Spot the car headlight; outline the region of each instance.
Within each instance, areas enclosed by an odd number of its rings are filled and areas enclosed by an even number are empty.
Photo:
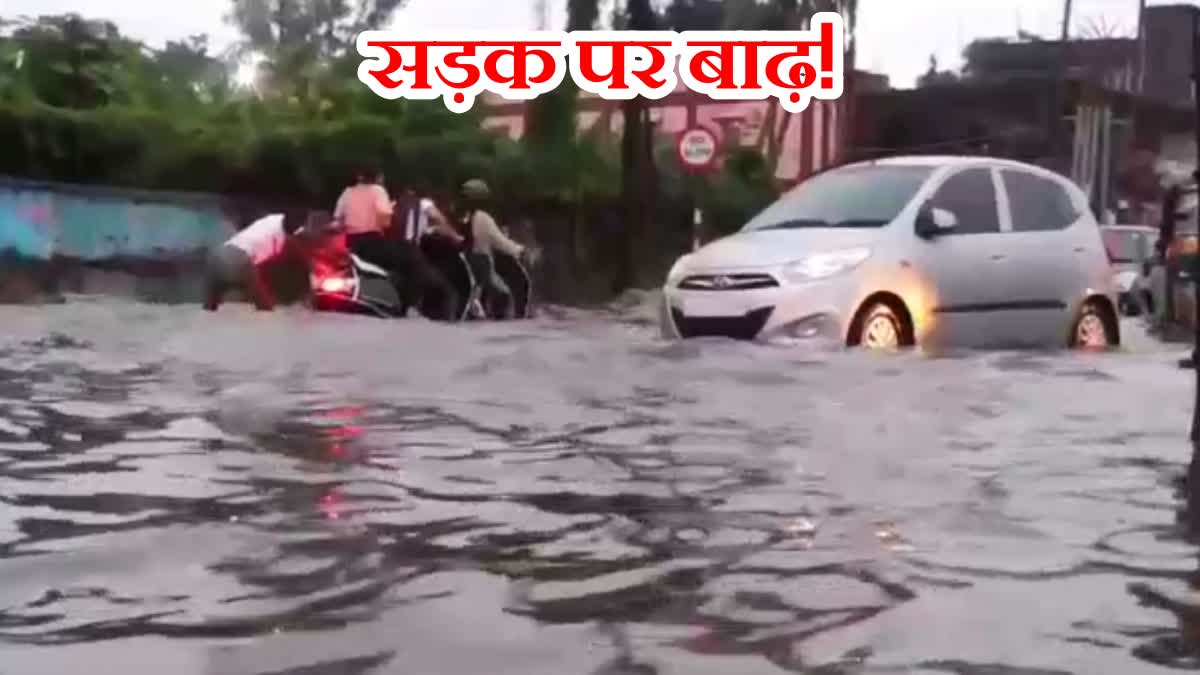
[[[669,271],[667,278],[667,284],[672,285],[680,281],[685,271],[686,265],[691,255],[684,255],[677,260]]]
[[[870,257],[872,251],[867,248],[856,248],[815,254],[789,264],[785,268],[783,274],[790,281],[800,282],[826,278],[850,269],[860,264]]]

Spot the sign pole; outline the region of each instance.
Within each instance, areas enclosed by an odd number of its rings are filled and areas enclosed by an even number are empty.
[[[711,171],[716,165],[718,157],[719,143],[717,136],[707,128],[700,126],[691,126],[680,134],[677,145],[678,160],[685,174],[685,183],[689,209],[691,217],[691,227],[692,251],[697,250],[703,242],[703,213],[700,203],[700,190],[701,176]]]

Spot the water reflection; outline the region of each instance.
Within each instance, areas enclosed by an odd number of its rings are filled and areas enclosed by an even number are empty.
[[[124,306],[2,317],[0,344],[0,656],[33,672],[55,672],[50,659],[117,663],[92,649],[161,637],[164,652],[192,657],[196,673],[488,673],[1133,672],[1159,666],[1196,668],[1196,547],[1164,523],[1175,507],[1176,451],[1189,390],[1156,355],[967,355],[951,359],[800,354],[729,344],[670,346],[583,319],[536,325],[487,326],[474,333],[413,322],[402,331],[373,322],[330,323],[298,315],[193,317],[180,310]]]

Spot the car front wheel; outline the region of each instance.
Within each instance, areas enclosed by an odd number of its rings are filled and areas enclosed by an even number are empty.
[[[875,303],[863,313],[855,344],[871,350],[894,350],[908,345],[905,337],[907,333],[904,321],[890,306],[884,303]]]
[[[1094,302],[1086,302],[1075,322],[1072,332],[1071,346],[1076,349],[1089,350],[1103,350],[1115,345],[1108,319],[1103,309]]]

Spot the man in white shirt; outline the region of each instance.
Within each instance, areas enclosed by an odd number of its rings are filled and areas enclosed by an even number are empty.
[[[437,302],[432,311],[437,319],[456,320],[459,302],[459,293],[440,270],[427,258],[422,248],[422,240],[427,237],[437,237],[457,249],[465,240],[452,226],[425,189],[418,190],[407,188],[399,191],[401,196],[395,207],[391,229],[401,270],[402,288],[405,305],[404,311],[425,301],[426,306]]]
[[[209,311],[217,311],[228,291],[239,288],[248,292],[257,309],[264,311],[273,310],[275,303],[274,297],[262,278],[259,267],[282,253],[289,238],[303,226],[307,215],[305,211],[294,209],[262,217],[237,233],[209,255],[204,308]]]

